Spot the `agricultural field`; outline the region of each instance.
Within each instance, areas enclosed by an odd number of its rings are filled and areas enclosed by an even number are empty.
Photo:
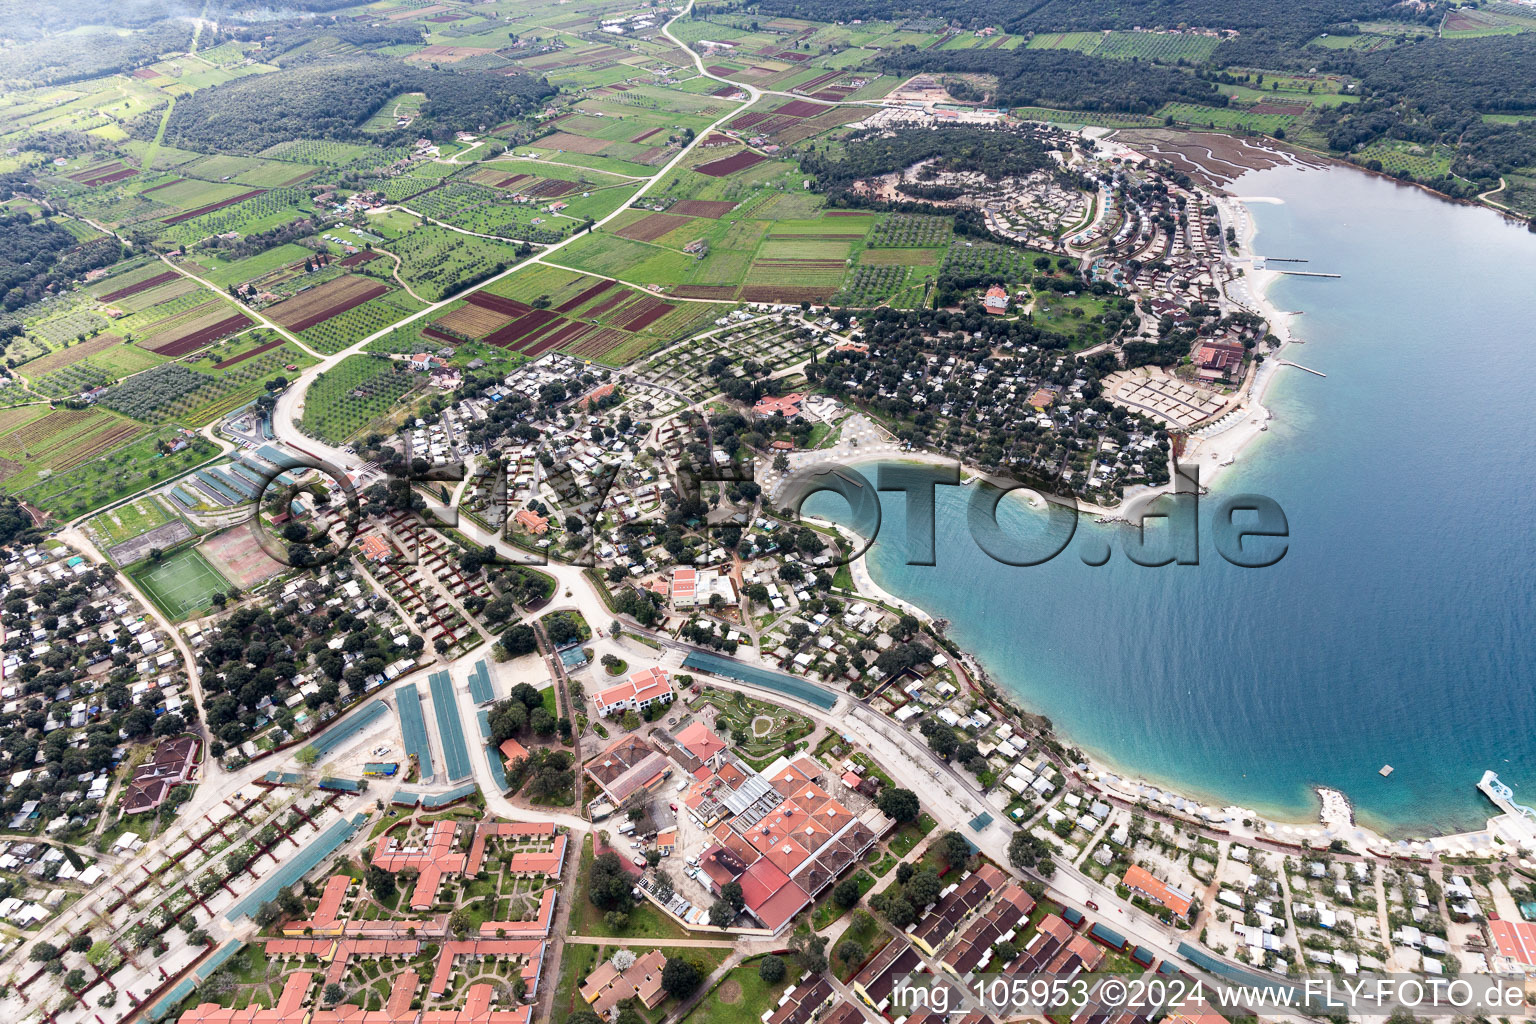
[[[0,486],[12,493],[88,462],[102,454],[119,448],[143,432],[142,425],[102,409],[50,409],[44,406],[28,406],[0,411]]]
[[[1391,140],[1370,145],[1352,154],[1351,159],[1364,166],[1390,174],[1406,173],[1416,180],[1429,181],[1443,176],[1449,172],[1454,153],[1444,147],[1426,146],[1399,140]]]
[[[1157,117],[1172,118],[1176,124],[1217,129],[1245,129],[1272,134],[1277,131],[1291,128],[1298,120],[1294,114],[1263,113],[1237,107],[1217,108],[1178,103],[1169,103],[1159,110]]]
[[[374,423],[383,420],[404,396],[417,386],[421,378],[401,361],[375,355],[360,354],[348,357],[335,367],[319,375],[307,392],[301,423],[305,431],[331,444],[343,444]]]
[[[447,228],[429,224],[388,243],[387,248],[401,259],[399,276],[416,294],[429,301],[437,301],[505,269],[518,259],[515,246],[453,231]]]
[[[84,527],[102,549],[110,548],[133,539],[151,531],[178,521],[179,517],[174,514],[163,500],[154,496],[146,496],[101,513],[86,521]]]
[[[18,492],[23,499],[65,520],[73,518],[186,472],[218,455],[217,447],[205,438],[178,427],[164,426],[140,436],[127,445],[112,447],[103,454],[66,472],[58,473]]]

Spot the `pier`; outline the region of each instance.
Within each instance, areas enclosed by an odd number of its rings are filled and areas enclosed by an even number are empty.
[[[1278,365],[1294,367],[1324,378],[1326,378],[1326,374],[1298,363],[1286,360],[1281,360]]]
[[[1298,263],[1306,263],[1310,260],[1299,258],[1261,257],[1267,262]]]
[[[1274,272],[1282,275],[1312,277],[1317,278],[1341,278],[1342,274],[1319,272],[1292,270],[1278,270]]]

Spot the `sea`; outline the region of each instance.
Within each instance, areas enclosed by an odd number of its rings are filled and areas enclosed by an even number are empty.
[[[1285,820],[1316,821],[1319,785],[1343,791],[1361,823],[1399,839],[1480,828],[1494,809],[1474,788],[1485,769],[1495,769],[1523,802],[1536,804],[1536,248],[1536,236],[1490,211],[1449,203],[1415,188],[1343,167],[1286,167],[1247,173],[1229,188],[1234,195],[1274,197],[1280,203],[1250,203],[1257,254],[1308,260],[1284,266],[1342,275],[1338,279],[1283,276],[1269,291],[1277,309],[1299,311],[1286,357],[1327,375],[1279,367],[1265,397],[1274,421],[1200,501],[1199,564],[1146,567],[1130,562],[1123,543],[1134,530],[1083,518],[1065,553],[1042,565],[1018,568],[995,561],[979,548],[967,528],[968,487],[937,487],[935,564],[908,565],[905,497],[882,494],[883,527],[867,558],[872,577],[884,589],[950,622],[950,635],[1026,708],[1050,717],[1060,737],[1113,768],[1218,806],[1239,805]],[[1290,530],[1283,559],[1268,568],[1238,568],[1219,557],[1210,526],[1218,500],[1239,493],[1263,495],[1282,507]],[[1039,515],[1013,497],[998,506],[1003,532],[1039,530]],[[841,498],[814,496],[804,510],[848,521]]]

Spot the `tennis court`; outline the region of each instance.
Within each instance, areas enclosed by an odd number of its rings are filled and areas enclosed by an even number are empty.
[[[213,593],[228,592],[232,586],[196,549],[189,548],[134,573],[134,580],[152,601],[173,620],[180,621],[194,612],[209,607]]]

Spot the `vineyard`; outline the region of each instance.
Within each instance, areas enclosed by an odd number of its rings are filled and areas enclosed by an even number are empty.
[[[308,196],[305,191],[295,188],[276,188],[234,204],[196,217],[171,227],[165,233],[166,237],[178,241],[190,243],[211,235],[234,231],[247,234],[263,231],[312,212],[308,207]]]
[[[579,223],[575,220],[557,215],[542,215],[532,206],[507,204],[496,190],[467,181],[448,181],[439,188],[421,194],[412,201],[412,208],[423,215],[463,229],[513,239],[545,243],[557,241],[565,236]],[[541,218],[544,223],[537,225],[530,223],[534,218]]]
[[[308,392],[301,425],[305,431],[331,444],[343,444],[372,422],[382,417],[414,387],[418,378],[403,362],[372,355],[353,355],[317,377]]]
[[[1451,151],[1431,146],[1427,147],[1403,141],[1390,140],[1372,144],[1356,152],[1350,159],[1373,170],[1379,170],[1393,175],[1405,173],[1418,181],[1429,181],[1449,173],[1453,155]]]
[[[1217,37],[1191,34],[1116,31],[1104,36],[1099,46],[1091,52],[1092,56],[1111,59],[1140,60],[1162,63],[1176,63],[1181,60],[1191,63],[1200,63],[1208,59],[1219,43]]]
[[[406,146],[383,149],[362,145],[334,141],[301,139],[281,142],[258,153],[261,157],[298,163],[317,164],[338,168],[370,167],[387,165],[410,153]]]
[[[102,406],[146,422],[158,422],[168,415],[166,411],[179,399],[188,397],[210,379],[188,369],[180,364],[172,362],[161,365],[138,375],[130,382],[114,388],[105,394],[98,402]]]
[[[870,247],[934,247],[943,245],[950,237],[950,223],[948,218],[913,214],[893,214],[878,224],[875,228],[868,243]]]
[[[1195,127],[1248,129],[1272,134],[1278,129],[1289,129],[1294,123],[1296,118],[1290,115],[1257,113],[1237,107],[1219,108],[1177,103],[1169,103],[1158,112],[1158,116],[1171,117],[1178,123]]]

